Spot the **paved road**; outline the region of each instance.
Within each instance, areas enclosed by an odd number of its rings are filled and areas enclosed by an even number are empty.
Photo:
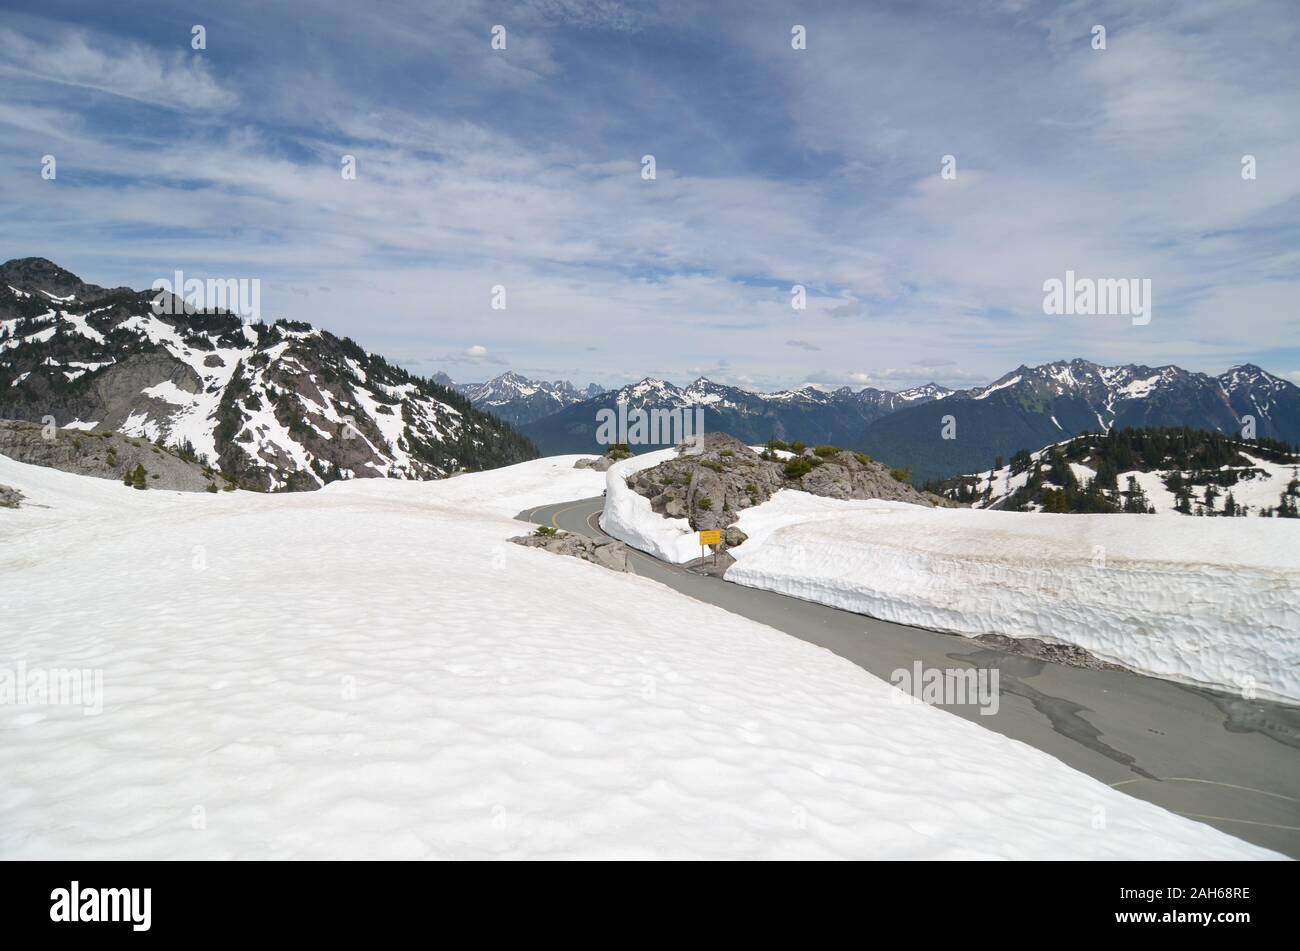
[[[630,556],[636,574],[826,648],[888,681],[891,672],[920,660],[925,667],[948,668],[967,666],[999,669],[1001,705],[996,714],[982,716],[974,705],[950,706],[950,712],[1033,746],[1126,793],[1212,825],[1238,837],[1300,859],[1300,708],[1225,695],[1122,671],[1092,671],[1001,652],[968,639],[895,624],[766,591],[741,586],[664,563],[637,551]],[[596,537],[604,537],[596,523],[603,499],[596,498],[531,509],[518,518]]]

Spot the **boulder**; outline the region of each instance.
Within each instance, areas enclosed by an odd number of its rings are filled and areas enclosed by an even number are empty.
[[[630,571],[627,561],[627,546],[623,543],[609,538],[593,539],[577,534],[562,532],[554,535],[529,535],[510,538],[511,542],[527,547],[538,548],[557,554],[578,558],[618,572]]]
[[[596,458],[586,458],[577,460],[574,465],[575,469],[585,469],[589,468],[595,471],[602,472],[607,471],[618,459],[607,454]],[[618,458],[628,458],[624,454]]]

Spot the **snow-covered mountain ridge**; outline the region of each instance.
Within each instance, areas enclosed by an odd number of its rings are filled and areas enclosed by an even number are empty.
[[[316,488],[334,479],[376,477],[431,480],[461,469],[484,468],[530,458],[536,450],[507,425],[472,408],[464,397],[445,387],[413,375],[352,342],[301,322],[247,323],[227,313],[155,313],[155,293],[91,286],[44,259],[23,259],[0,265],[0,416],[37,421],[51,415],[60,426],[92,430],[112,430],[191,449],[243,487],[269,490]]]
[[[896,466],[909,466],[920,480],[931,480],[990,469],[999,455],[1005,458],[1083,433],[1142,427],[1185,427],[1231,435],[1300,442],[1300,388],[1252,364],[1237,365],[1218,375],[1189,371],[1175,366],[1151,367],[1139,365],[1105,366],[1077,358],[1035,366],[1021,366],[988,385],[953,393],[942,402],[906,407],[870,422],[854,447]]]
[[[604,391],[601,387],[593,383],[581,390],[572,383],[562,380],[549,381],[531,380],[513,371],[509,371],[483,383],[454,384],[454,388],[465,395],[474,407],[494,414],[514,425],[530,422],[552,414],[566,407],[593,397]]]

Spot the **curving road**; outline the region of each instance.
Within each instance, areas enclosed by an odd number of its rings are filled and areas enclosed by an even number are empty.
[[[836,653],[883,679],[919,660],[927,667],[948,668],[968,666],[999,669],[1001,704],[996,714],[982,716],[974,705],[948,706],[948,711],[1035,747],[1126,793],[1209,824],[1240,838],[1300,859],[1300,708],[1241,698],[1122,671],[1086,670],[995,650],[970,639],[899,625],[766,591],[744,587],[662,562],[629,548],[632,570],[685,594],[778,629]],[[605,537],[596,522],[604,501],[601,497],[528,509],[517,518],[593,537]]]

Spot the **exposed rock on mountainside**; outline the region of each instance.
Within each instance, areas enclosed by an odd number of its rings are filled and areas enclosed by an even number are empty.
[[[574,557],[620,572],[628,571],[627,548],[624,543],[611,539],[593,539],[580,535],[562,532],[551,534],[536,534],[511,538],[511,542],[528,547],[540,548],[553,553]]]
[[[782,489],[795,489],[821,496],[842,499],[883,499],[927,506],[954,504],[935,496],[925,495],[865,455],[822,445],[782,461],[766,451],[761,455],[734,437],[719,433],[705,434],[700,455],[685,454],[629,476],[628,486],[650,500],[653,511],[670,518],[687,518],[694,530],[722,529],[727,546],[741,545],[745,535],[732,526],[742,510],[762,503]]]
[[[22,493],[16,489],[6,485],[0,485],[0,508],[17,508],[24,497]]]
[[[37,424],[15,421],[0,421],[0,453],[21,462],[104,479],[122,480],[139,467],[144,467],[144,488],[186,491],[215,491],[231,484],[218,473],[192,459],[183,459],[173,450],[162,448],[144,439],[110,432],[99,433],[65,429],[53,431],[51,439],[47,439],[45,428]]]
[[[20,259],[0,266],[0,416],[35,421],[52,415],[59,424],[100,431],[113,430],[184,449],[240,485],[258,489],[312,489],[338,478],[384,477],[430,480],[456,471],[495,467],[535,457],[536,449],[499,419],[473,409],[465,397],[439,384],[412,375],[352,342],[301,322],[247,323],[226,312],[155,313],[155,293],[95,287],[43,259]]]

